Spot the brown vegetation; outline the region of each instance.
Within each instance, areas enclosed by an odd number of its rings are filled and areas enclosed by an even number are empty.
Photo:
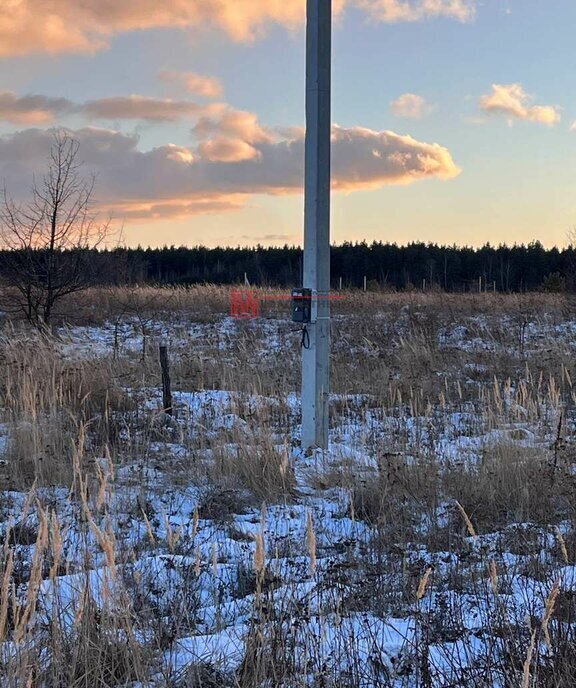
[[[359,638],[342,635],[338,651],[350,664],[342,676],[327,657],[315,619],[343,629],[353,617],[414,619],[417,647],[407,642],[393,668],[381,668],[381,686],[437,686],[450,671],[464,685],[482,685],[481,677],[499,675],[503,685],[567,686],[576,663],[573,627],[558,620],[576,620],[576,601],[569,588],[548,585],[563,567],[574,564],[576,500],[573,432],[576,370],[568,321],[574,304],[566,297],[405,295],[351,293],[334,307],[334,452],[307,463],[292,452],[298,420],[288,400],[299,384],[298,335],[289,322],[277,319],[287,302],[267,302],[266,320],[219,326],[229,307],[226,288],[167,289],[96,289],[68,299],[77,320],[50,337],[33,334],[16,323],[5,323],[0,342],[0,393],[5,446],[0,477],[4,497],[22,500],[16,523],[2,522],[4,541],[0,564],[0,674],[6,686],[163,686],[366,685],[367,670]],[[214,654],[172,670],[166,658],[177,652],[180,638],[196,636],[201,596],[214,584],[214,628],[225,628],[230,608],[217,597],[229,595],[250,621],[242,660],[233,676]],[[458,665],[461,655],[439,661],[439,643],[474,643],[454,592],[481,599],[482,636],[495,644],[473,661],[474,671]],[[150,557],[181,577],[186,594],[167,610],[151,598],[155,578],[140,563]],[[527,626],[517,625],[508,592],[512,580],[542,581],[544,591]],[[162,411],[157,344],[166,335],[170,343],[175,418]],[[313,500],[340,505],[336,516],[364,534],[330,542],[325,534],[325,512]],[[297,600],[297,589],[272,562],[285,561],[302,563],[302,578],[316,586],[305,604]],[[300,516],[303,530],[274,539],[267,529],[270,507],[283,509],[288,523]],[[49,486],[67,487],[64,501],[78,534],[71,552],[58,494]],[[173,494],[194,488],[198,495],[195,508],[183,513]],[[234,391],[225,409],[216,406],[206,390]],[[237,514],[255,524],[255,536],[238,529]],[[241,564],[228,557],[233,546],[247,553]],[[69,575],[74,576],[75,598],[67,600]],[[204,394],[202,408],[193,410],[194,395]],[[224,542],[212,539],[219,528],[227,534]],[[372,621],[356,629],[369,637]],[[385,653],[374,636],[375,658]],[[95,572],[106,577],[103,585],[94,585]],[[125,535],[137,523],[138,540]],[[237,565],[233,584],[226,572]],[[309,654],[304,672],[301,647]]]

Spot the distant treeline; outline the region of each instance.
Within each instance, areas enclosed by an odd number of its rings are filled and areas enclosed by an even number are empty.
[[[365,278],[368,289],[440,289],[459,292],[483,290],[505,292],[544,290],[551,291],[576,291],[576,252],[574,248],[546,249],[538,242],[522,245],[474,248],[415,243],[404,246],[393,244],[360,242],[333,246],[331,252],[332,288],[363,288]],[[282,247],[222,248],[188,247],[142,248],[119,248],[108,251],[94,251],[95,272],[100,283],[151,283],[173,285],[204,283],[227,284],[244,283],[245,277],[251,285],[287,287],[301,284],[302,264],[302,249],[287,245]],[[7,253],[0,252],[0,277]]]

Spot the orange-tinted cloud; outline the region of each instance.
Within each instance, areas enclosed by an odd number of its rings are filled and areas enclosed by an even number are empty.
[[[300,194],[303,186],[304,140],[302,136],[246,144],[256,151],[258,155],[212,155],[203,142],[195,149],[169,144],[146,151],[140,151],[138,137],[106,129],[84,128],[72,133],[80,142],[85,171],[97,173],[97,201],[102,208],[111,209],[129,219],[232,210],[239,207],[254,194]],[[440,145],[421,142],[407,136],[361,128],[334,127],[332,139],[333,155],[333,183],[335,190],[346,191],[377,188],[392,184],[407,184],[426,178],[451,179],[460,173],[449,151]],[[52,132],[40,129],[30,129],[0,138],[0,174],[12,194],[25,193],[33,174],[42,172],[52,139]]]
[[[390,103],[390,108],[393,114],[400,117],[411,119],[421,119],[433,110],[432,106],[421,96],[410,93],[405,93]]]
[[[81,0],[1,0],[2,8],[0,15],[0,55],[21,55],[31,53],[93,52],[108,46],[110,38],[119,33],[157,28],[187,28],[203,26],[213,26],[224,29],[236,40],[250,40],[263,31],[267,24],[274,22],[293,28],[302,22],[305,4],[299,0],[176,0]]]
[[[261,156],[260,152],[246,140],[230,138],[219,136],[203,142],[198,146],[198,151],[202,159],[212,162],[240,162],[260,158]]]
[[[256,114],[246,111],[238,110],[228,107],[215,117],[205,116],[201,117],[193,129],[193,133],[199,138],[203,139],[213,135],[219,135],[245,141],[252,144],[271,142],[277,138],[277,134],[272,130],[264,128],[260,123]]]
[[[560,122],[561,116],[557,108],[553,106],[532,105],[532,97],[525,92],[521,84],[515,83],[511,84],[492,84],[492,92],[481,97],[480,102],[481,109],[488,114],[502,115],[511,120],[516,119],[534,122],[552,126]]]
[[[142,221],[152,221],[168,219],[179,219],[194,215],[205,215],[218,214],[240,210],[245,207],[245,197],[232,194],[228,196],[221,195],[213,198],[209,196],[193,200],[183,199],[173,199],[162,203],[146,202],[109,205],[106,209],[112,216],[121,218],[127,222],[135,220]]]
[[[167,82],[172,82],[184,88],[189,92],[195,95],[206,98],[213,99],[222,98],[224,90],[220,80],[216,78],[189,72],[162,70],[158,75],[161,80]]]
[[[390,131],[379,132],[359,127],[348,129],[334,126],[332,137],[334,179],[332,184],[336,190],[349,191],[380,187],[392,184],[409,184],[419,179],[434,178],[446,180],[456,177],[462,171],[454,162],[449,150],[435,143],[431,144],[418,141],[410,136],[402,136]]]
[[[165,121],[174,121],[186,118],[194,118],[220,112],[224,107],[217,104],[207,105],[200,105],[196,103],[187,101],[177,101],[170,99],[160,99],[135,95],[130,96],[106,98],[90,101],[78,107],[78,111],[88,118],[95,119],[125,119],[144,120],[160,122]]]
[[[305,12],[305,0],[161,0],[11,0],[0,0],[0,56],[21,55],[32,53],[56,54],[61,53],[92,52],[108,47],[111,37],[120,33],[157,28],[173,28],[216,27],[226,31],[234,40],[249,41],[260,35],[272,22],[292,29],[302,24]],[[337,15],[345,6],[362,8],[377,20],[390,22],[403,21],[416,21],[430,17],[450,17],[464,22],[474,16],[475,0],[334,0],[334,11]]]
[[[235,111],[223,103],[200,104],[190,101],[154,98],[137,95],[103,98],[83,103],[75,103],[63,98],[55,98],[43,95],[34,95],[18,96],[11,92],[0,92],[0,120],[20,124],[44,124],[52,122],[57,118],[73,114],[91,120],[136,120],[160,122],[171,122],[184,119],[190,119],[196,121],[200,119],[220,118],[225,113],[229,113],[233,118]]]
[[[20,97],[11,92],[0,92],[0,121],[5,121],[17,124],[44,124],[52,122],[59,115],[70,112],[74,109],[74,104],[63,98],[52,98],[40,95],[28,95]]]

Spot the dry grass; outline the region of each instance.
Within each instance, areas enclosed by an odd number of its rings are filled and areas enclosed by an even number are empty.
[[[257,442],[243,443],[233,453],[215,449],[207,474],[208,483],[222,485],[248,491],[259,505],[264,502],[274,503],[285,500],[290,500],[295,494],[296,485],[293,467],[291,463],[288,451],[279,451],[267,438],[259,438]]]
[[[66,349],[66,332],[51,340],[7,324],[0,339],[0,403],[6,440],[1,487],[28,491],[16,524],[6,528],[0,559],[0,641],[7,650],[0,654],[0,684],[12,687],[157,685],[167,688],[234,685],[367,686],[359,639],[341,636],[338,652],[352,661],[345,677],[338,673],[324,654],[322,624],[337,618],[340,625],[357,613],[414,618],[420,643],[407,649],[395,669],[381,670],[381,686],[441,686],[429,647],[465,638],[463,613],[447,594],[457,588],[485,598],[485,630],[503,652],[478,658],[474,681],[463,667],[451,667],[462,685],[483,685],[478,677],[500,671],[501,685],[565,686],[575,667],[574,633],[556,620],[576,618],[576,601],[558,586],[546,588],[540,617],[521,628],[509,621],[505,586],[517,571],[496,552],[479,548],[489,533],[519,559],[523,572],[547,581],[553,564],[540,561],[540,540],[505,529],[521,522],[553,530],[558,567],[574,563],[576,549],[573,423],[575,366],[569,341],[531,339],[529,323],[545,326],[561,323],[574,308],[572,298],[549,295],[522,296],[349,293],[334,305],[334,390],[344,396],[334,401],[332,424],[352,453],[304,469],[293,461],[291,444],[297,420],[286,398],[300,383],[298,336],[289,323],[276,323],[287,302],[267,302],[266,311],[280,337],[271,353],[269,322],[239,326],[231,335],[215,325],[228,311],[228,289],[208,286],[185,289],[97,289],[68,304],[78,324],[131,326],[144,346],[105,345],[97,356],[78,357]],[[236,546],[251,549],[237,587],[237,596],[252,606],[241,613],[250,620],[246,657],[233,677],[208,656],[170,673],[162,657],[176,651],[179,637],[196,634],[201,582],[213,581],[215,627],[225,626],[226,557],[210,534],[222,525]],[[315,497],[342,499],[342,517],[367,528],[362,543],[338,542],[340,560],[329,561],[321,514],[306,510],[299,542],[288,534],[274,552],[265,537],[266,507],[262,509],[255,541],[233,527],[233,516],[269,505],[295,509],[310,495],[299,492],[303,474]],[[155,353],[160,322],[170,332],[173,387],[180,394],[220,388],[237,392],[229,412],[234,424],[210,432],[222,411],[208,404],[192,422],[183,403],[176,401],[177,420],[167,418],[152,398],[161,380]],[[179,557],[187,592],[177,605],[168,610],[155,607],[148,597],[155,581],[134,568],[140,556]],[[177,486],[194,487],[200,495],[194,513],[180,514],[168,499],[164,512],[154,511],[148,498],[159,476]],[[67,534],[45,486],[69,486],[68,508],[77,522],[83,566],[70,566]],[[283,556],[302,561],[303,576],[317,587],[305,602],[294,602],[296,590],[276,579],[270,562]],[[456,415],[458,438],[484,438],[471,459],[464,451],[443,456],[437,449]],[[125,543],[110,504],[125,498],[122,519],[140,524],[139,541]],[[125,497],[119,496],[114,474],[138,460],[139,471]],[[448,573],[435,570],[423,553],[460,558]],[[76,598],[70,601],[61,588],[64,574],[78,575]],[[96,599],[91,573],[106,570],[102,599]],[[200,339],[185,339],[189,326],[206,326]],[[44,614],[49,590],[53,594],[52,615]],[[463,338],[449,339],[458,326],[467,328]],[[305,668],[299,653],[303,643],[308,651]],[[183,516],[178,526],[169,521],[173,515]],[[314,606],[322,610],[317,628]],[[378,657],[379,638],[371,638]],[[372,633],[368,620],[361,633]]]
[[[97,361],[71,361],[64,358],[53,341],[28,332],[19,332],[9,329],[0,340],[0,358],[3,362],[0,380],[0,393],[3,421],[8,424],[7,457],[12,484],[21,486],[36,481],[42,484],[67,484],[72,476],[72,459],[75,441],[83,424],[90,427],[88,448],[91,455],[102,456],[105,447],[114,442],[114,414],[130,410],[134,406],[119,384],[121,373],[115,369],[111,360]]]

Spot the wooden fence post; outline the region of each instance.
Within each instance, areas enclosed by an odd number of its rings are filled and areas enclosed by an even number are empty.
[[[159,347],[159,357],[162,375],[163,408],[165,413],[171,417],[173,414],[173,409],[171,387],[168,352],[167,346],[165,342],[162,342]]]

